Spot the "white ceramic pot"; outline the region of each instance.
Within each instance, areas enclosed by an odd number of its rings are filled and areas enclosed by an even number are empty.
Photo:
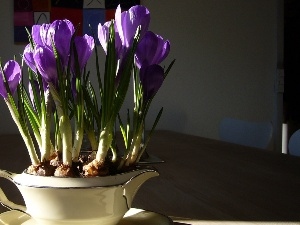
[[[4,170],[0,170],[0,176],[10,180],[18,187],[25,201],[26,207],[14,204],[8,200],[0,188],[0,202],[5,205],[13,209],[17,209],[27,212],[39,225],[74,225],[78,224],[83,225],[113,225],[118,223],[119,221],[130,208],[133,199],[138,189],[144,182],[150,178],[159,175],[155,169],[144,168],[125,173],[112,176],[85,178],[72,178],[46,177],[30,175],[25,173],[19,174],[12,173]]]

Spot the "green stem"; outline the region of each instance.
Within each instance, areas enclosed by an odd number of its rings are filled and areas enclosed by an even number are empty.
[[[51,106],[49,105],[50,103],[46,105],[46,112],[42,114],[42,118],[40,131],[41,135],[41,145],[42,143],[41,150],[41,161],[48,160],[49,160],[52,151],[50,137],[50,130],[51,122],[50,124],[51,114]],[[48,97],[49,99],[49,96]]]
[[[78,161],[81,148],[82,144],[84,129],[84,106],[83,93],[82,89],[81,82],[80,78],[77,78],[80,76],[76,77],[76,85],[77,97],[77,101],[73,102],[76,104],[74,105],[75,111],[75,128],[74,141],[72,155],[72,160],[76,162]]]
[[[143,134],[143,126],[141,125],[136,135],[135,134],[132,140],[132,143],[131,148],[127,156],[125,165],[128,166],[134,164],[138,158],[141,147],[142,140]]]
[[[91,145],[92,151],[93,151],[97,150],[98,142],[97,143],[95,132],[91,130],[87,130],[89,131],[85,131],[87,132],[87,136],[89,141]]]
[[[96,159],[99,161],[104,161],[107,155],[107,153],[111,145],[113,136],[112,134],[112,130],[109,126],[107,127],[106,127],[101,131],[99,141],[98,150],[96,155]]]
[[[82,144],[83,136],[83,128],[81,125],[80,127],[75,129],[75,133],[73,149],[72,154],[72,160],[75,162],[77,162],[79,157],[80,152]],[[78,127],[77,123],[76,126],[77,127]]]
[[[29,154],[31,161],[32,165],[38,165],[40,162],[36,153],[34,145],[31,137],[27,129],[24,128],[21,124],[19,120],[19,118],[20,118],[17,110],[14,105],[10,104],[10,103],[6,98],[5,101],[11,114],[14,121],[18,128],[21,135],[23,139]]]
[[[50,133],[47,130],[47,126],[45,124],[44,117],[42,117],[41,125],[40,129],[41,137],[41,150],[40,148],[41,156],[41,161],[44,161],[49,159],[50,155],[50,145],[48,140],[47,142],[47,133]]]
[[[41,152],[42,146],[42,139],[40,133],[41,132],[35,132],[37,131],[33,132],[34,136],[38,146],[38,147]]]
[[[72,165],[72,131],[70,119],[69,119],[66,108],[63,108],[62,102],[63,104],[63,102],[52,84],[50,82],[49,86],[50,90],[51,93],[56,106],[57,111],[57,115],[59,123],[59,132],[61,135],[62,145],[63,163],[66,165]]]
[[[55,150],[58,152],[62,152],[62,141],[60,132],[59,131],[56,133],[55,142]]]
[[[62,146],[63,160],[63,164],[68,165],[72,165],[72,129],[71,127],[69,118],[66,116],[63,115],[59,117],[59,124],[62,141]]]

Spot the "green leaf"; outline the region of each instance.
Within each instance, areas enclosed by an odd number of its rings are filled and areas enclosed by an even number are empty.
[[[49,86],[50,92],[52,96],[55,103],[58,115],[58,117],[62,117],[60,116],[64,115],[64,112],[61,99],[59,94],[55,88],[52,83],[49,83]]]
[[[162,107],[157,115],[155,120],[149,133],[142,149],[139,154],[138,159],[137,157],[137,161],[139,161],[148,144],[152,136],[157,125],[159,121],[163,111],[163,107]]]
[[[173,66],[176,60],[175,59],[173,60],[172,61],[168,67],[164,74],[164,79],[165,79]]]
[[[28,118],[30,122],[30,123],[33,127],[34,130],[34,127],[38,130],[40,126],[40,120],[39,116],[34,109],[28,96],[26,92],[23,87],[23,99],[25,111]]]
[[[141,28],[139,26],[137,32],[137,33],[134,39],[133,44],[130,50],[127,54],[126,60],[124,63],[123,72],[120,76],[120,81],[116,91],[116,95],[113,109],[112,113],[112,117],[116,116],[117,114],[120,110],[125,98],[128,88],[130,82],[131,72],[133,68],[134,60],[134,55],[139,41]]]
[[[111,25],[109,29],[109,38],[107,46],[107,52],[105,64],[104,83],[103,92],[101,97],[102,103],[102,116],[101,123],[102,127],[101,130],[105,128],[106,126],[110,126],[109,123],[111,123],[111,112],[115,98],[115,81],[117,66],[116,56],[115,45],[115,40],[114,23],[111,23]],[[114,118],[116,118],[117,114],[116,115],[115,113]]]
[[[123,123],[121,118],[119,114],[118,115],[118,119],[121,133],[124,141],[125,146],[126,150],[128,146],[127,131],[127,130]]]

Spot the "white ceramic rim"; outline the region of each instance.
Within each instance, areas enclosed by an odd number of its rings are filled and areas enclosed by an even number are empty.
[[[141,174],[150,172],[158,174],[157,170],[152,167],[143,168],[138,168],[135,170],[119,174],[100,177],[73,178],[58,177],[50,176],[49,177],[45,176],[38,176],[25,173],[19,174],[15,174],[11,173],[12,180],[16,185],[23,186],[38,188],[66,188],[64,189],[73,188],[93,188],[106,187],[117,186],[122,185],[128,182],[128,181]]]

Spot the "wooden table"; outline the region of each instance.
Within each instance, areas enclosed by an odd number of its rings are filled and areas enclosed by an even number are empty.
[[[142,187],[135,198],[133,207],[141,208],[161,213],[169,216],[178,224],[300,224],[300,158],[290,156],[208,139],[166,131],[156,131],[148,147],[148,152],[163,159],[165,163],[154,165],[160,171],[160,176],[149,180]],[[0,136],[1,149],[0,154],[0,168],[17,172],[21,172],[29,162],[22,140],[15,135]],[[0,178],[0,186],[11,200],[17,203],[23,203],[20,195],[12,183]],[[6,209],[0,208],[0,212]],[[19,151],[20,156],[16,157]]]

